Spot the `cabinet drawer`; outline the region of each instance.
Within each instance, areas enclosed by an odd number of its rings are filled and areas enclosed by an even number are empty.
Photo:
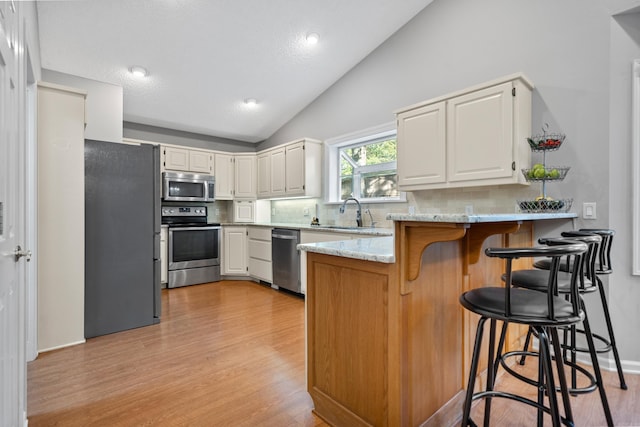
[[[267,241],[253,240],[249,239],[249,257],[263,260],[271,262],[272,258],[271,251],[271,241],[265,242]]]
[[[248,227],[248,233],[249,239],[271,241],[271,233],[272,229],[268,227]]]
[[[272,263],[269,261],[262,260],[254,258],[249,258],[249,272],[251,276],[271,283],[272,281]]]

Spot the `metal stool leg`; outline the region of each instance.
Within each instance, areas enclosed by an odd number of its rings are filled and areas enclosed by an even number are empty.
[[[493,391],[495,383],[495,374],[496,368],[494,367],[495,349],[495,345],[496,319],[490,319],[490,332],[488,349],[487,378],[486,391]],[[491,411],[491,397],[487,397],[485,400],[484,425],[485,427],[489,426],[490,415]]]
[[[622,368],[616,343],[613,329],[609,312],[607,299],[603,288],[601,279],[597,277],[598,283],[599,292],[604,314],[605,319],[607,327],[611,349],[613,353],[616,365],[620,383],[620,388],[627,391],[627,387]]]
[[[608,426],[611,427],[614,425],[604,386],[594,342],[584,302],[585,301],[581,299],[582,308],[585,313],[585,317],[583,321],[583,326],[585,331],[585,335],[589,350],[592,362],[592,364],[597,385],[600,395]]]
[[[462,417],[461,427],[474,426],[475,425],[470,418],[471,405],[473,400],[474,389],[478,366],[478,362],[482,341],[484,327],[484,323],[488,319],[482,316],[478,322],[474,347],[467,385],[467,388]]]
[[[562,357],[555,356],[556,364],[556,369],[558,373],[559,380],[561,393],[565,412],[565,418],[568,423],[572,425],[574,421],[571,406],[568,389],[566,378],[564,374],[564,362]],[[557,329],[555,328],[550,328],[551,340],[552,344],[556,349],[560,348],[560,341]]]
[[[528,351],[531,340],[532,334],[532,329],[533,328],[529,327],[523,348],[523,351]],[[525,365],[526,355],[523,354],[520,359],[519,364],[521,365]]]
[[[545,328],[541,327],[537,328],[540,350],[540,359],[542,360],[544,375],[546,379],[545,383],[548,396],[550,413],[552,420],[552,426],[557,427],[561,426],[561,421],[559,412],[556,392],[550,352],[550,345]]]

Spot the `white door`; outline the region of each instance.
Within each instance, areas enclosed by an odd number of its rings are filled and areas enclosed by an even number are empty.
[[[286,147],[286,195],[304,195],[305,189],[305,147],[303,142],[292,144]]]
[[[269,197],[271,192],[270,153],[264,153],[257,156],[257,196],[260,198],[265,197]]]
[[[257,169],[256,162],[256,156],[252,154],[253,155],[235,155],[235,189],[234,198],[250,198],[255,199],[257,196],[257,180],[256,173]]]
[[[286,182],[285,177],[285,170],[286,166],[285,157],[285,149],[281,147],[271,152],[270,157],[270,170],[271,196],[279,197],[284,195]]]
[[[26,376],[24,306],[24,259],[16,260],[15,251],[18,245],[23,244],[24,234],[24,163],[24,127],[19,125],[24,122],[25,97],[24,92],[25,79],[20,72],[20,51],[17,47],[17,36],[19,32],[16,6],[14,2],[0,2],[0,27],[5,31],[0,40],[0,426],[24,425],[26,404],[25,399]]]
[[[447,162],[447,177],[450,182],[470,181],[499,178],[510,178],[513,174],[513,106],[512,83],[508,82],[454,98],[448,101],[447,112],[447,139],[448,143]]]
[[[235,172],[233,159],[235,158],[231,155],[223,154],[215,154],[215,163],[214,167],[215,183],[215,200],[233,200],[234,180],[234,174]]]
[[[228,275],[248,275],[247,262],[247,231],[245,227],[223,227],[223,245],[224,249],[223,256],[223,274]]]
[[[446,102],[442,101],[398,114],[397,121],[397,159],[398,181],[401,189],[414,190],[416,186],[422,186],[432,184],[441,184],[446,182],[446,138],[445,134],[446,118]]]

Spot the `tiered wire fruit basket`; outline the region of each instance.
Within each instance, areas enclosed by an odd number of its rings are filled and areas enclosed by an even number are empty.
[[[541,182],[541,195],[534,200],[517,200],[519,208],[522,212],[531,213],[545,213],[566,212],[570,210],[573,199],[554,199],[548,196],[546,192],[546,186],[547,182],[562,181],[566,176],[570,168],[566,166],[548,166],[546,160],[546,152],[558,150],[565,140],[565,134],[545,133],[548,126],[544,126],[542,134],[526,138],[533,152],[542,152],[543,157],[541,163],[534,164],[532,168],[522,169],[522,173],[528,182]]]

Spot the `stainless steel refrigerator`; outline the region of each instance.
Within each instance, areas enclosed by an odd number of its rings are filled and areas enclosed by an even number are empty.
[[[150,144],[132,145],[90,140],[85,140],[85,337],[89,338],[153,324],[160,321],[161,302],[160,295],[160,161],[159,148]]]

